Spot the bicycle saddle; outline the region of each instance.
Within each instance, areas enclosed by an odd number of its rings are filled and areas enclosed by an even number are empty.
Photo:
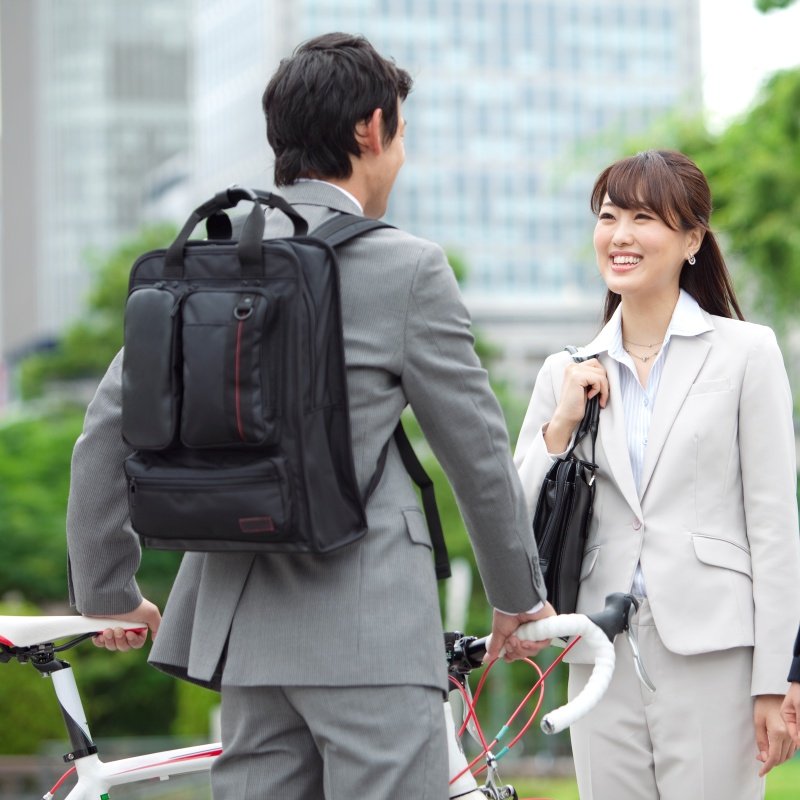
[[[121,627],[126,630],[147,629],[146,623],[98,617],[72,616],[0,616],[0,643],[10,647],[24,647],[54,642],[59,639],[91,633],[96,633],[108,628]]]

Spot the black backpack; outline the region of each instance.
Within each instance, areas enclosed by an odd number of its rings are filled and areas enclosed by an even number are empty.
[[[145,546],[161,550],[329,553],[360,539],[367,531],[365,504],[380,479],[388,445],[383,450],[365,497],[360,494],[353,463],[339,292],[339,267],[333,247],[387,224],[343,213],[308,235],[308,224],[289,203],[274,194],[232,187],[196,208],[170,247],[141,255],[132,268],[126,310],[122,381],[122,423],[124,440],[136,451],[125,462],[132,525]],[[408,470],[421,487],[440,578],[450,573],[431,483],[399,426],[394,435]],[[295,225],[293,237],[263,240],[264,216],[260,203],[283,211]],[[238,240],[231,239],[231,224],[224,212],[242,200],[254,202]],[[205,219],[209,240],[188,241],[195,227]]]

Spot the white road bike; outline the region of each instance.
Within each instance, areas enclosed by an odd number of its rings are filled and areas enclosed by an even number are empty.
[[[91,734],[71,666],[58,655],[107,628],[143,629],[144,624],[84,616],[0,616],[0,664],[14,660],[30,664],[42,675],[51,679],[67,730],[71,749],[63,758],[70,767],[42,798],[49,800],[72,778],[78,779],[64,800],[110,800],[113,787],[156,779],[165,780],[190,773],[207,772],[222,750],[220,742],[188,747],[105,762],[101,760]],[[494,752],[502,733],[488,744],[477,726],[467,675],[482,665],[489,638],[480,639],[450,632],[444,637],[451,684],[461,697],[464,720],[458,733],[449,701],[444,704],[449,743],[450,800],[518,800],[515,788],[501,783],[496,764],[510,747]],[[518,636],[534,641],[578,637],[592,650],[595,666],[585,689],[569,703],[546,714],[540,725],[550,735],[562,731],[596,706],[610,682],[615,663],[614,638],[624,631],[629,636],[639,678],[654,691],[641,663],[630,623],[638,605],[631,595],[609,595],[604,611],[588,617],[580,614],[559,615],[523,625]],[[468,763],[459,736],[467,730],[480,741],[481,754]],[[484,783],[479,786],[475,775],[485,771]]]

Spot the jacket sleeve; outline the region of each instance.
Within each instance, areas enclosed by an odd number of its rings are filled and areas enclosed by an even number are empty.
[[[493,606],[513,613],[529,610],[546,597],[532,531],[531,520],[511,455],[505,420],[474,349],[469,318],[452,271],[441,249],[428,243],[421,251],[411,285],[406,317],[401,378],[403,388],[430,445],[452,485],[470,537],[487,597]]]
[[[755,640],[751,691],[753,695],[784,693],[787,662],[796,623],[800,616],[800,540],[798,534],[797,481],[794,429],[792,422],[792,397],[781,354],[772,330],[758,326],[758,333],[749,349],[742,385],[739,408],[739,441],[742,487],[747,535],[751,553],[753,583]]]
[[[800,629],[798,629],[797,637],[795,643],[793,653],[794,658],[793,659],[788,678],[789,681],[796,682],[800,682]]]
[[[121,433],[121,377],[122,355],[121,351],[112,362],[87,410],[83,431],[77,441],[73,452],[67,514],[67,542],[68,546],[70,603],[81,613],[95,615],[126,613],[139,606],[142,597],[135,580],[141,554],[139,541],[130,524],[127,499],[127,484],[122,463],[132,450],[123,441]]]

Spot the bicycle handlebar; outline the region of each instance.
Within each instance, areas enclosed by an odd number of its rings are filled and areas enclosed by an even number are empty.
[[[546,714],[541,723],[542,730],[548,734],[555,734],[567,728],[593,708],[604,694],[612,677],[615,664],[614,638],[623,631],[631,633],[630,621],[638,606],[636,599],[630,594],[615,593],[607,596],[604,610],[588,616],[581,614],[564,614],[522,624],[515,635],[522,640],[537,641],[579,636],[588,648],[595,666],[586,686],[572,701]],[[448,654],[451,674],[464,676],[481,665],[491,637],[464,637],[457,641],[449,643]],[[637,670],[646,686],[654,691],[639,661],[638,650],[634,648]]]
[[[570,614],[550,617],[523,624],[516,633],[517,637],[523,640],[536,641],[578,635],[591,651],[594,667],[589,679],[580,693],[566,704],[547,713],[542,720],[541,727],[546,734],[555,734],[567,728],[591,710],[599,701],[607,689],[613,674],[615,663],[615,652],[613,644],[602,629],[586,616],[581,614]]]
[[[553,734],[564,730],[594,707],[607,688],[613,674],[615,659],[613,641],[616,635],[624,631],[631,633],[629,623],[638,605],[632,595],[619,593],[607,596],[605,610],[589,616],[578,614],[559,615],[523,624],[515,633],[522,640],[537,641],[579,636],[591,652],[595,667],[585,687],[572,701],[546,714],[540,725],[545,733]],[[143,623],[84,617],[1,617],[0,648],[3,662],[15,657],[21,660],[40,643],[71,635],[78,635],[79,639],[54,649],[65,649],[87,635],[108,627],[145,628]],[[464,676],[480,665],[491,638],[451,638],[447,645],[450,673]],[[638,649],[634,647],[637,670],[644,684],[653,689],[639,660]],[[452,637],[460,634],[447,634]]]

